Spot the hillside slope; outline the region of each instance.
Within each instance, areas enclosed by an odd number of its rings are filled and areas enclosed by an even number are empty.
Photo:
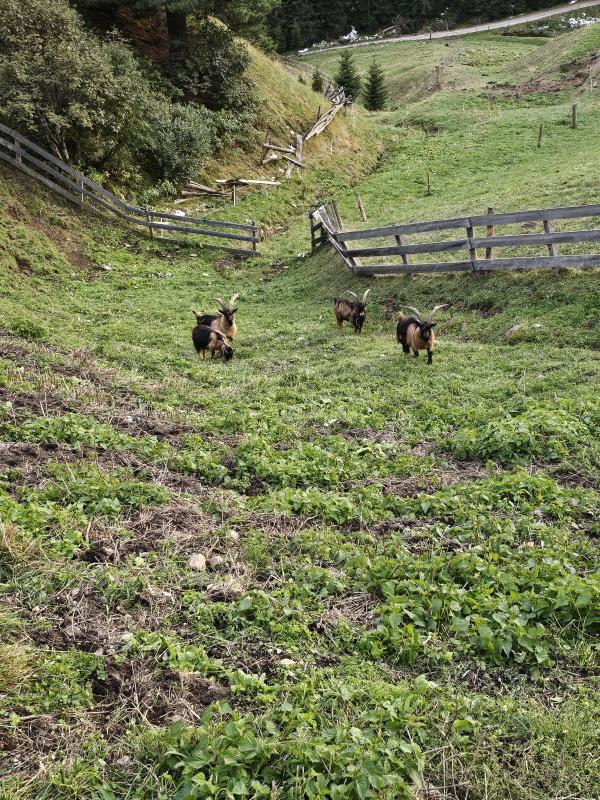
[[[200,243],[152,239],[72,210],[8,170],[0,170],[0,792],[1,800],[143,800],[207,798],[289,800],[540,800],[595,797],[600,783],[599,624],[600,333],[598,272],[364,281],[351,279],[330,250],[309,254],[307,208],[319,198],[337,195],[344,219],[357,222],[352,189],[359,186],[371,220],[453,213],[468,205],[535,205],[541,199],[581,202],[594,196],[597,101],[583,103],[581,130],[562,124],[570,98],[548,94],[494,102],[479,88],[470,93],[445,91],[367,121],[340,116],[331,134],[346,145],[276,190],[255,193],[221,215],[260,220],[271,232],[260,258],[242,263],[202,248]],[[192,308],[213,310],[213,297],[240,293],[235,358],[230,362],[198,360],[191,345]],[[402,303],[430,305],[451,302],[438,322],[439,339],[432,367],[404,356],[394,339],[393,311]],[[331,301],[347,289],[372,290],[363,336],[335,330]],[[526,138],[542,112],[549,125],[547,145],[541,154]],[[423,177],[426,163],[434,174],[434,195],[426,198]],[[388,146],[378,162],[380,137]]]

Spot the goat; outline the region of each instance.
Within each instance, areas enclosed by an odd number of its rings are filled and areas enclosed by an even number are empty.
[[[229,361],[234,355],[234,350],[231,346],[227,337],[220,332],[208,326],[199,324],[192,330],[192,339],[196,352],[204,359],[207,351],[211,353],[211,358],[214,358],[216,351],[220,352],[225,361]]]
[[[233,339],[236,335],[237,331],[237,326],[234,317],[237,310],[235,303],[240,294],[234,294],[231,298],[228,304],[218,297],[214,298],[217,302],[219,306],[219,314],[215,315],[207,314],[200,314],[194,311],[198,325],[204,325],[220,332],[229,339]]]
[[[366,318],[366,301],[371,289],[367,289],[364,294],[362,300],[358,300],[357,296],[354,292],[346,291],[354,300],[350,301],[343,299],[334,299],[334,312],[339,330],[343,332],[343,322],[345,321],[350,323],[357,334],[361,334],[363,325]]]
[[[423,322],[421,313],[414,307],[407,306],[403,307],[415,313],[415,317],[408,317],[401,313],[398,316],[396,331],[397,342],[402,345],[404,353],[408,354],[412,350],[414,356],[418,358],[420,350],[427,350],[428,356],[427,364],[432,364],[435,341],[435,335],[433,329],[436,324],[431,321],[436,313],[449,304],[442,304],[434,307],[429,313],[427,317]]]

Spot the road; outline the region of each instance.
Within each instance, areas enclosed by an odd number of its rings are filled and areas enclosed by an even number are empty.
[[[420,41],[434,39],[441,39],[513,27],[524,23],[536,21],[578,10],[600,5],[599,0],[577,0],[577,2],[561,4],[561,5],[488,23],[446,31],[437,31],[429,33],[399,36],[352,43],[324,48],[311,48],[305,53],[300,53],[301,56],[330,50],[364,46],[382,45],[406,41]]]

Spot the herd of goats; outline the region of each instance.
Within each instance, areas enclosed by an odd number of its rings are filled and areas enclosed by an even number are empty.
[[[204,359],[208,351],[213,359],[216,354],[220,354],[226,362],[234,356],[234,349],[231,344],[237,333],[235,317],[237,310],[236,304],[239,294],[234,294],[227,304],[219,297],[214,298],[218,304],[218,314],[201,314],[195,311],[197,324],[192,333],[193,344],[198,355]],[[433,316],[449,304],[441,304],[434,307],[425,317],[413,306],[402,306],[414,314],[410,316],[399,313],[396,319],[396,339],[406,354],[412,352],[416,358],[422,350],[427,351],[427,363],[432,364],[435,340]],[[361,300],[353,291],[347,291],[351,299],[335,299],[333,304],[335,319],[341,333],[345,322],[349,323],[357,334],[361,334],[366,318],[366,304],[370,289],[364,292]]]

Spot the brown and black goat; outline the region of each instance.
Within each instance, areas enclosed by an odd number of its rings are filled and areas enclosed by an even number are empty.
[[[220,313],[215,315],[209,314],[201,314],[194,312],[198,325],[204,325],[220,332],[229,339],[233,339],[237,332],[237,327],[234,316],[237,311],[235,304],[240,294],[234,294],[231,298],[228,304],[218,297],[214,298],[218,304]]]
[[[360,301],[354,292],[346,291],[353,299],[349,301],[344,299],[334,299],[334,312],[338,328],[342,333],[344,321],[350,323],[357,334],[360,334],[366,318],[366,302],[371,289],[367,289]]]
[[[225,361],[229,361],[234,355],[234,350],[231,346],[227,337],[218,331],[205,325],[197,325],[192,332],[192,338],[195,349],[198,355],[205,359],[206,352],[210,352],[211,358],[215,358],[215,352],[220,352]]]
[[[408,354],[412,350],[414,356],[418,358],[420,350],[427,350],[428,356],[427,363],[432,365],[435,336],[433,329],[436,324],[431,321],[436,313],[449,304],[436,305],[430,312],[424,321],[420,312],[415,307],[405,306],[407,310],[414,312],[415,316],[406,316],[400,312],[398,316],[396,328],[396,338],[398,343],[402,345],[404,353]]]

